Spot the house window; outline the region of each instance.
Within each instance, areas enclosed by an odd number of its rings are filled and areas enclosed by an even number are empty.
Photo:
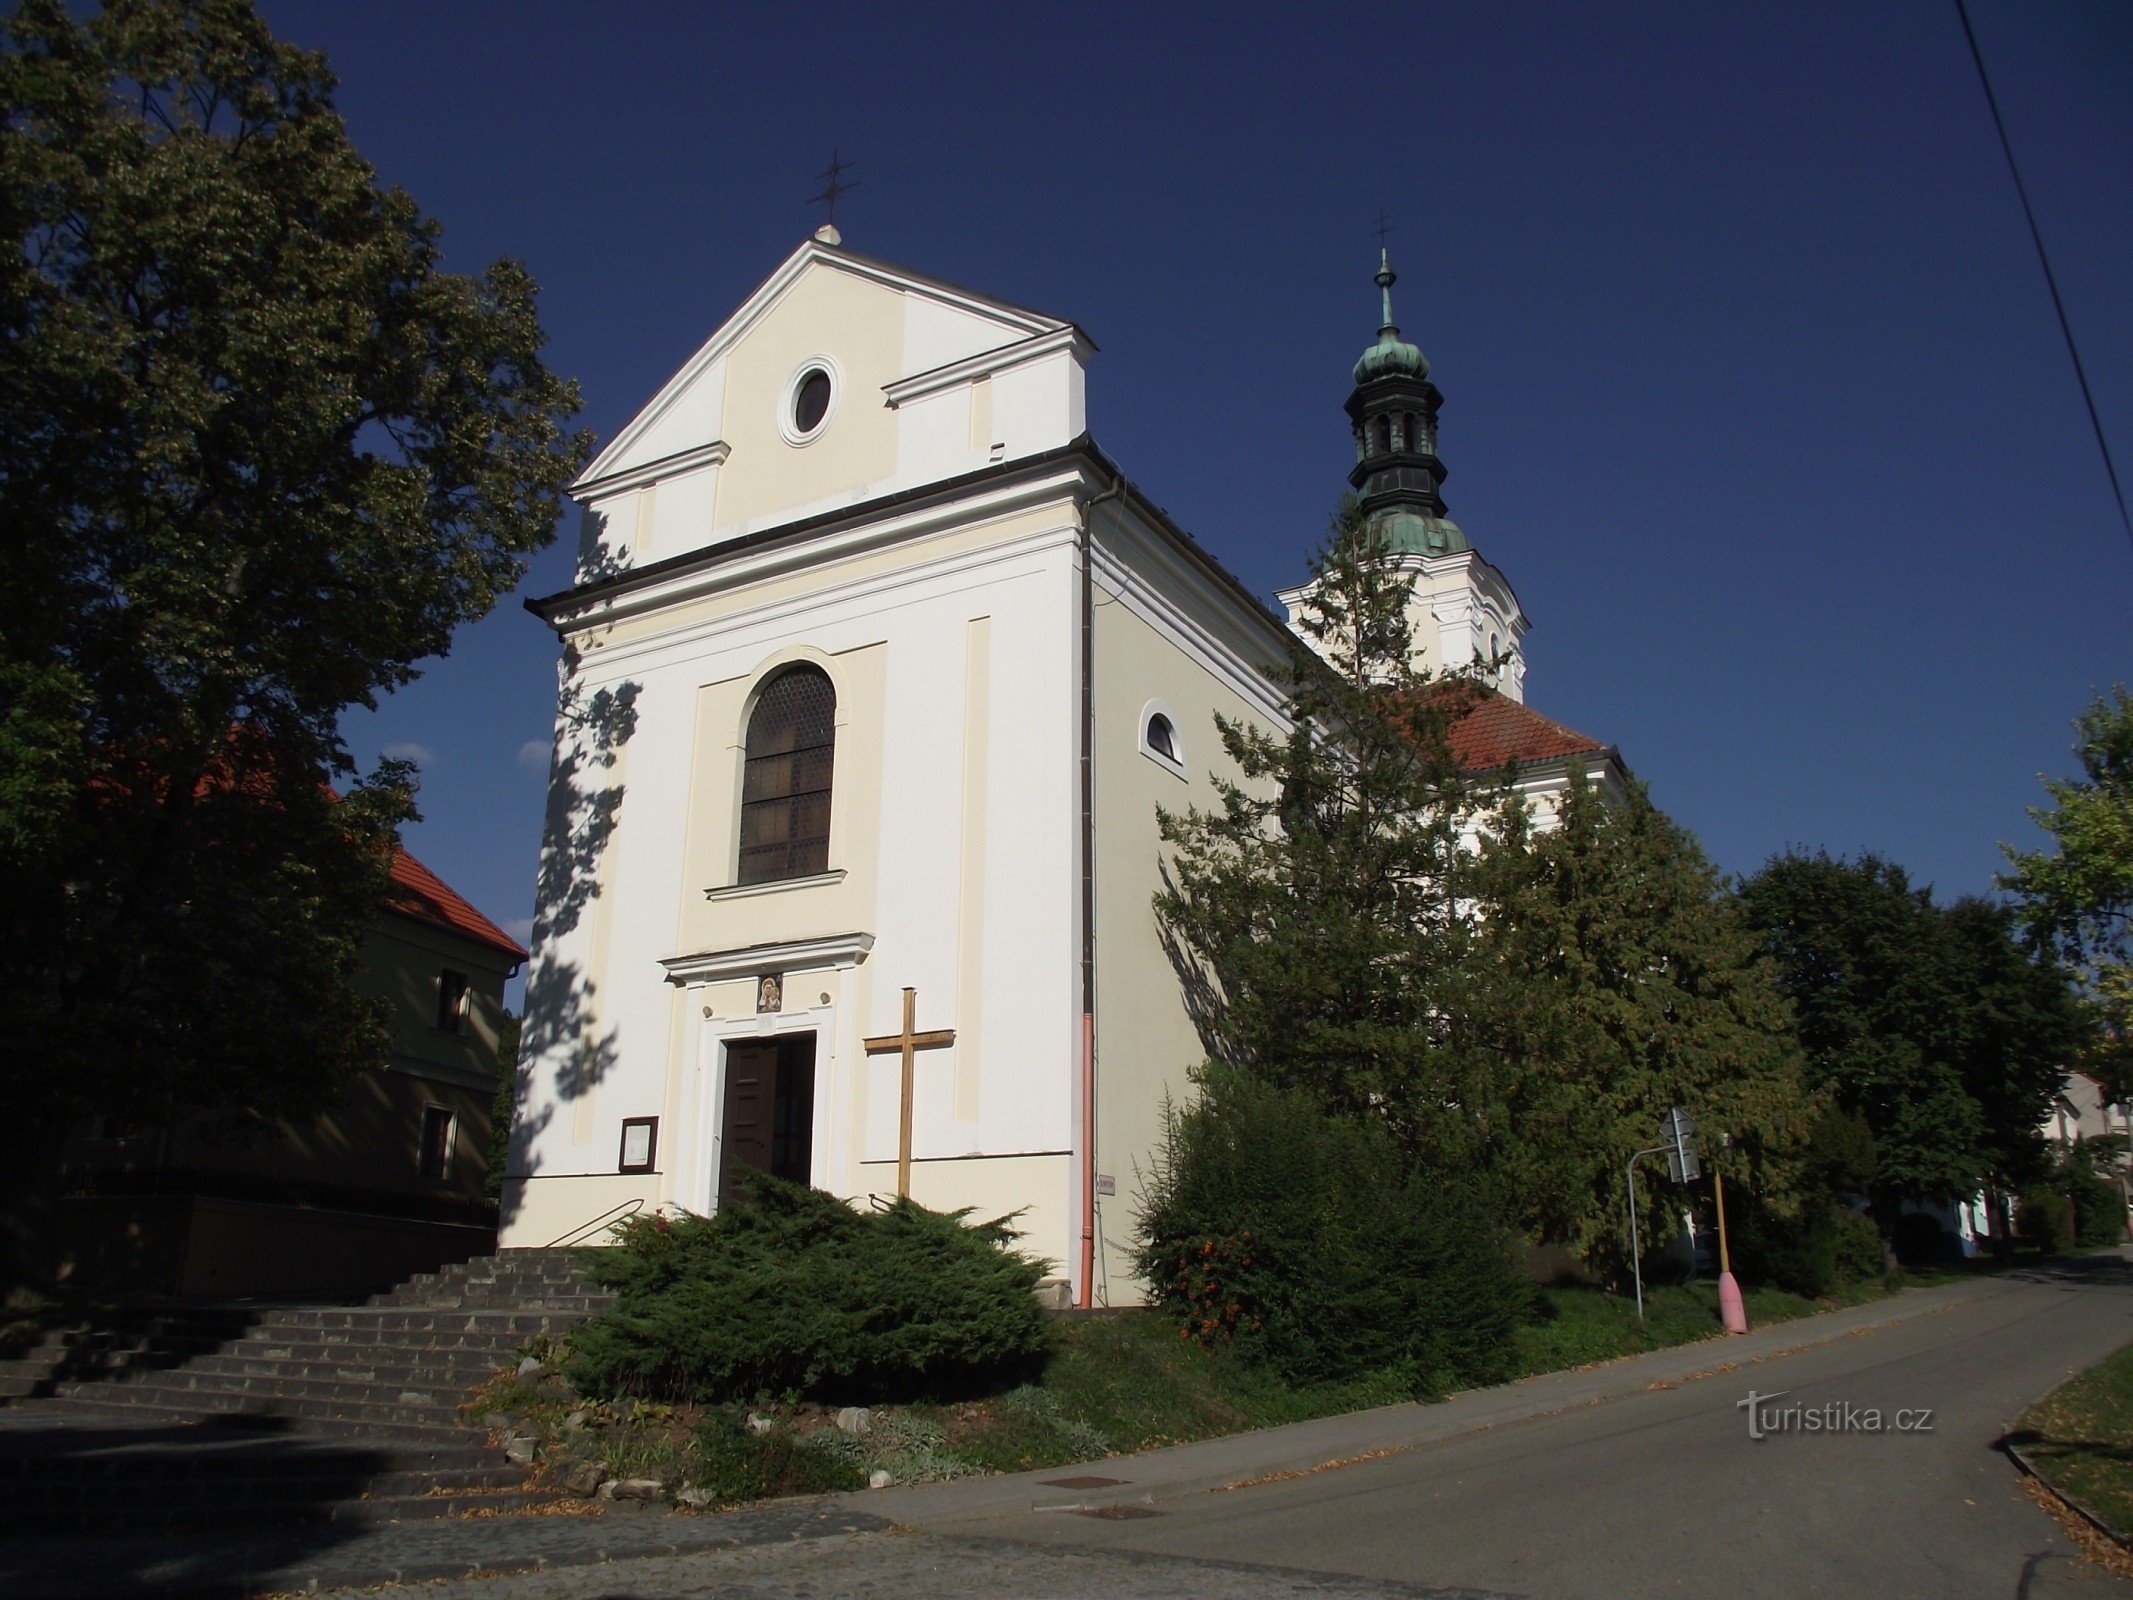
[[[428,1180],[441,1181],[449,1178],[456,1128],[456,1115],[450,1108],[428,1104],[424,1109],[418,1160],[420,1176]]]
[[[782,670],[765,685],[749,721],[746,736],[737,882],[750,885],[812,875],[827,871],[835,726],[835,691],[827,676],[816,667],[802,666]]]
[[[458,1033],[463,1031],[466,1018],[469,980],[465,974],[448,969],[440,971],[438,983],[436,1027],[444,1032]]]

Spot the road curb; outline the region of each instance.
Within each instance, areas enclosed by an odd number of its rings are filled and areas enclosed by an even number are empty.
[[[1996,1446],[2013,1461],[2024,1475],[2032,1479],[2059,1504],[2087,1523],[2121,1549],[2133,1550],[2133,1540],[2085,1505],[2053,1484],[2022,1449],[2013,1443],[2009,1432],[2005,1428]]]
[[[1440,1403],[1387,1407],[1169,1448],[1162,1452],[1205,1452],[1226,1458],[1203,1466],[1179,1459],[1175,1467],[1127,1456],[1015,1475],[1016,1482],[992,1477],[854,1493],[845,1502],[913,1529],[1024,1514],[1100,1514],[1112,1507],[1147,1505],[1333,1471],[1521,1422],[1566,1414],[1661,1388],[1673,1388],[1928,1317],[2010,1292],[2013,1283],[1990,1278],[1961,1286],[1964,1292],[1909,1291],[1886,1300],[1770,1326],[1746,1338],[1797,1336],[1772,1348],[1734,1354],[1744,1339],[1719,1337],[1455,1395]],[[1096,1472],[1121,1479],[1116,1485],[1088,1491],[1045,1483],[1044,1479]],[[1602,1374],[1599,1392],[1563,1393],[1583,1374]],[[1855,1311],[1881,1313],[1833,1328],[1814,1325]],[[1476,1414],[1461,1418],[1446,1408],[1462,1405]],[[1694,1362],[1685,1372],[1671,1369],[1682,1360]],[[1653,1374],[1650,1382],[1635,1381],[1641,1371]]]

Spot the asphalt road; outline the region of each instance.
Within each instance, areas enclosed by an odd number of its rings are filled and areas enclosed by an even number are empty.
[[[2064,1379],[2133,1339],[2133,1266],[2113,1257],[2022,1274],[2003,1291],[1833,1343],[1593,1406],[1431,1443],[1400,1454],[1260,1485],[1159,1500],[1150,1514],[1115,1520],[1024,1511],[960,1523],[931,1521],[931,1531],[1256,1564],[1430,1585],[1463,1586],[1565,1600],[1644,1596],[2092,1597],[2133,1589],[2088,1563],[2021,1490],[2014,1467],[1994,1446],[2005,1424]],[[1885,1432],[1780,1432],[1752,1440],[1741,1403],[1750,1391],[1785,1392],[1762,1411],[1797,1405],[1831,1415],[1879,1410]],[[1914,1427],[1893,1430],[1900,1409]]]

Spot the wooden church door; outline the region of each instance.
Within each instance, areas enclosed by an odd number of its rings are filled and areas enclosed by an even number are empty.
[[[729,1043],[726,1047],[719,1193],[721,1202],[732,1193],[736,1174],[749,1168],[804,1184],[810,1181],[816,1037],[809,1033]]]

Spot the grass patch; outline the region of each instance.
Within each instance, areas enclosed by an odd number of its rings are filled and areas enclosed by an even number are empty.
[[[1640,1325],[1634,1298],[1584,1287],[1551,1287],[1540,1290],[1539,1319],[1518,1329],[1516,1375],[1522,1377],[1581,1367],[1721,1336],[1716,1284],[1698,1283],[1655,1286],[1645,1292],[1645,1318]],[[1751,1329],[1877,1299],[1892,1291],[1891,1286],[1878,1282],[1842,1286],[1818,1300],[1774,1288],[1758,1287],[1743,1290],[1744,1305]]]
[[[2133,1345],[2129,1345],[2065,1384],[2025,1414],[2011,1438],[2050,1486],[2119,1531],[2133,1531]]]
[[[654,1477],[674,1491],[687,1484],[708,1488],[722,1505],[771,1493],[799,1493],[862,1485],[878,1470],[900,1485],[1061,1466],[1406,1401],[1414,1395],[1411,1375],[1399,1373],[1294,1388],[1228,1347],[1209,1349],[1180,1336],[1176,1322],[1153,1310],[1132,1310],[1047,1324],[1047,1353],[1034,1380],[983,1398],[873,1407],[864,1433],[845,1433],[834,1426],[835,1408],[816,1401],[763,1395],[741,1408],[581,1398],[552,1369],[568,1361],[563,1348],[537,1348],[552,1372],[529,1384],[503,1373],[466,1407],[470,1417],[541,1436],[543,1477],[560,1483],[588,1464],[610,1477]],[[1515,1334],[1513,1377],[1531,1376],[1722,1337],[1715,1284],[1652,1287],[1640,1325],[1633,1298],[1583,1286],[1536,1290],[1532,1316]],[[1744,1292],[1751,1326],[1763,1326],[1879,1299],[1901,1285],[1901,1280],[1845,1286],[1817,1300],[1767,1287]],[[1912,1275],[1909,1281],[1952,1282],[1992,1268],[1982,1263]],[[2133,1351],[2124,1379],[2133,1408]]]

